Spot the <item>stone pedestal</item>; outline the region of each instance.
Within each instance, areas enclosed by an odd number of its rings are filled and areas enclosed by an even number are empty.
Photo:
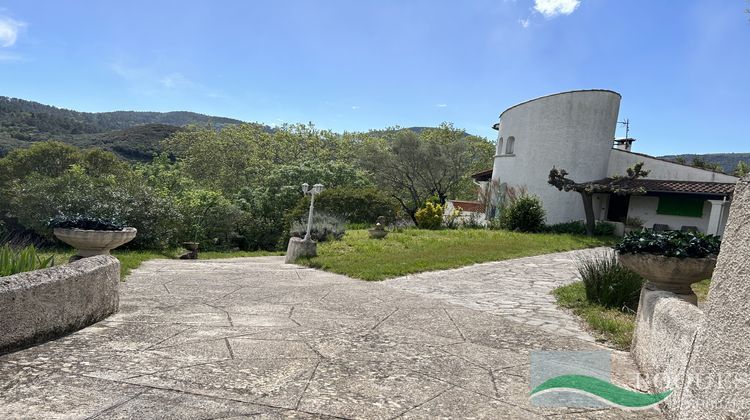
[[[317,243],[310,239],[305,240],[301,238],[293,237],[289,241],[284,263],[291,264],[301,257],[313,257],[317,255]]]

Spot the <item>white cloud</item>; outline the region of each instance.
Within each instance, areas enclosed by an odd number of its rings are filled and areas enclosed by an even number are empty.
[[[211,98],[224,98],[225,96],[218,92],[190,79],[179,72],[163,73],[153,68],[127,65],[122,62],[114,62],[108,67],[118,76],[128,82],[131,91],[149,96],[153,96],[170,93],[186,93],[199,94]]]
[[[360,109],[360,106],[359,106],[353,105],[355,106],[351,106],[352,111],[353,110],[357,110]]]
[[[440,108],[444,108],[448,106],[447,104],[436,104],[435,106]]]
[[[580,0],[535,0],[534,9],[546,17],[553,17],[561,14],[564,15],[568,15],[574,12],[580,4]]]
[[[189,89],[193,88],[197,85],[180,73],[172,73],[162,77],[159,81],[160,85],[167,89]]]
[[[15,54],[11,54],[2,52],[0,52],[0,62],[6,61],[5,62],[21,61],[25,60],[20,56]]]
[[[23,28],[27,25],[23,22],[17,21],[8,17],[0,16],[0,47],[11,47],[16,43],[18,35],[22,28]]]
[[[530,19],[526,18],[527,19],[519,19],[519,21],[518,21],[521,27],[526,28],[528,28],[530,25]]]

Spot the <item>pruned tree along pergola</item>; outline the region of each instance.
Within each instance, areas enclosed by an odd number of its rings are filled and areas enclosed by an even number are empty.
[[[647,193],[643,187],[631,187],[628,182],[648,176],[649,171],[643,170],[644,162],[639,162],[627,169],[625,176],[618,176],[610,177],[611,181],[605,183],[589,182],[579,183],[567,178],[568,172],[564,169],[559,170],[553,167],[549,174],[548,183],[555,187],[559,190],[568,192],[573,191],[578,192],[581,196],[586,217],[586,229],[587,235],[592,236],[594,232],[595,224],[595,219],[593,207],[593,195],[597,193],[608,193],[620,195],[641,195]]]

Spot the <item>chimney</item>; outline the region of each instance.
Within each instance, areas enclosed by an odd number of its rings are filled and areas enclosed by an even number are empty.
[[[616,138],[614,141],[614,146],[612,146],[616,149],[627,151],[631,151],[632,143],[637,140],[636,139],[630,138]]]

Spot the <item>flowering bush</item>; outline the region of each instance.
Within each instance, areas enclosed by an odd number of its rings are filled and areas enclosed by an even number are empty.
[[[418,227],[424,229],[437,229],[441,227],[443,220],[443,206],[429,201],[425,203],[425,206],[416,211],[415,216]]]

